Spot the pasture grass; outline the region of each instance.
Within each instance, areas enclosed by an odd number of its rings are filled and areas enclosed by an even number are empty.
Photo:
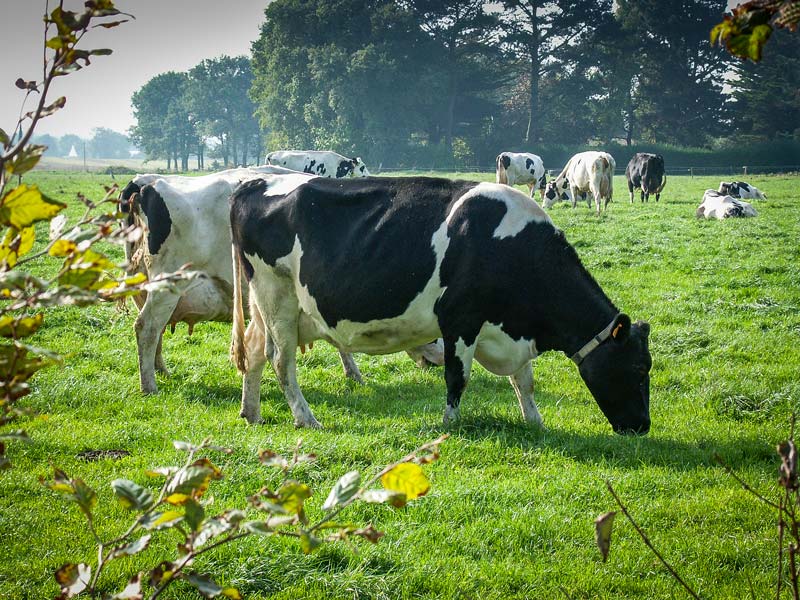
[[[523,424],[510,384],[476,365],[462,403],[462,421],[443,428],[444,384],[441,369],[420,370],[404,355],[356,356],[367,384],[361,387],[344,379],[335,351],[321,342],[299,359],[300,384],[324,431],[298,431],[270,370],[266,370],[262,391],[263,426],[249,426],[237,416],[241,381],[228,361],[229,325],[201,324],[189,338],[184,325],[165,337],[165,355],[173,377],[159,377],[160,395],[148,398],[139,394],[132,303],[125,312],[114,306],[52,309],[32,343],[62,352],[64,364],[36,375],[33,393],[23,401],[40,415],[21,423],[35,441],[9,447],[14,469],[0,474],[0,598],[51,598],[58,593],[52,572],[66,562],[93,561],[94,546],[77,509],[37,483],[54,464],[98,489],[97,527],[104,534],[118,533],[126,524],[108,483],[119,476],[144,483],[143,469],[180,461],[171,439],[198,441],[209,435],[235,453],[216,458],[227,477],[212,485],[213,508],[246,507],[245,497],[278,477],[255,460],[259,447],[289,452],[298,439],[320,459],[294,474],[316,491],[309,510],[316,515],[335,479],[355,468],[368,475],[446,430],[450,435],[439,461],[429,467],[431,493],[399,511],[376,505],[352,507],[346,516],[354,522],[371,522],[387,535],[376,545],[328,545],[306,557],[292,540],[248,539],[204,556],[195,566],[240,589],[248,598],[683,598],[683,592],[619,515],[608,562],[602,562],[593,540],[593,518],[616,507],[602,482],[609,479],[654,543],[704,599],[774,595],[777,549],[776,518],[711,461],[715,452],[756,488],[774,498],[777,473],[776,443],[788,436],[789,420],[800,399],[800,227],[796,211],[798,176],[751,177],[768,195],[755,219],[714,222],[694,219],[703,190],[717,185],[718,178],[671,177],[660,203],[629,204],[623,179],[615,179],[616,200],[600,219],[584,206],[557,205],[549,212],[613,302],[635,319],[647,319],[652,327],[651,434],[641,438],[615,436],[567,356],[547,353],[535,361],[536,400],[547,426],[542,431]],[[98,199],[109,176],[34,171],[28,178],[47,193],[72,204],[77,191]],[[134,571],[154,566],[178,540],[166,534],[147,551],[109,570],[107,591],[117,591]],[[85,449],[125,449],[131,456],[87,462],[76,456]],[[195,592],[178,585],[170,598],[196,598]],[[490,181],[491,175],[462,175]]]

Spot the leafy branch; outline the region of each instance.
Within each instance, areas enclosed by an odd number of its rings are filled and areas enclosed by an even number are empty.
[[[205,454],[210,451],[232,453],[229,449],[211,445],[208,438],[198,445],[174,441],[175,448],[188,454],[182,465],[146,471],[147,476],[166,478],[157,493],[128,479],[116,479],[110,484],[120,506],[137,514],[123,533],[105,542],[94,527],[97,493],[80,479],[71,477],[56,467],[51,481],[40,479],[41,483],[75,503],[86,518],[89,531],[97,546],[97,559],[93,569],[88,563],[66,563],[54,573],[61,590],[60,598],[72,598],[82,594],[106,599],[141,598],[157,599],[174,581],[182,580],[193,586],[205,597],[242,598],[236,588],[219,586],[209,575],[190,570],[196,558],[223,545],[251,536],[297,538],[304,553],[310,553],[326,542],[346,541],[359,537],[375,544],[384,535],[370,524],[362,526],[334,521],[344,509],[358,501],[388,504],[397,508],[428,492],[430,484],[421,466],[439,458],[439,447],[447,435],[426,444],[386,467],[359,488],[360,474],[356,471],[348,472],[335,483],[322,507],[324,515],[312,524],[305,511],[305,503],[312,495],[311,487],[288,477],[291,470],[299,464],[316,460],[314,454],[301,454],[299,441],[292,457],[288,458],[269,450],[258,452],[261,464],[282,470],[283,482],[274,490],[266,486],[247,499],[251,511],[229,509],[213,516],[207,515],[203,497],[212,482],[223,478],[222,472]],[[176,556],[132,577],[122,591],[112,596],[100,595],[98,587],[102,573],[112,561],[137,554],[147,549],[155,532],[173,530],[180,536]],[[252,519],[248,516],[254,511],[266,516]],[[372,489],[380,479],[383,489]]]

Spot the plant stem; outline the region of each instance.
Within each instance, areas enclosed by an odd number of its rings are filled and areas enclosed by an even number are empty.
[[[664,558],[652,544],[647,536],[632,517],[613,488],[610,482],[606,480],[606,486],[625,516],[634,528],[643,541],[670,573],[674,579],[676,579],[693,598],[700,600],[698,594],[687,584]]]

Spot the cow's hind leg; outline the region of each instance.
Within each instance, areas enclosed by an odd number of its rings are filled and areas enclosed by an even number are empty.
[[[155,394],[158,390],[155,378],[156,358],[160,345],[163,332],[179,301],[181,295],[170,292],[151,292],[148,296],[146,301],[135,322],[135,329],[137,341],[140,382],[142,392],[146,394]],[[160,365],[163,366],[163,358]]]
[[[525,421],[540,426],[544,423],[535,403],[533,394],[534,390],[534,386],[531,363],[529,362],[515,373],[509,376],[509,380],[515,392]]]
[[[169,372],[164,361],[162,352],[163,340],[163,336],[164,332],[163,331],[159,337],[158,344],[156,350],[154,365],[155,365],[155,370],[161,373],[166,376],[169,376]]]
[[[462,338],[444,337],[444,358],[445,378],[447,390],[447,402],[443,420],[445,424],[457,420],[460,415],[459,407],[461,396],[468,382],[476,345],[474,341],[471,346],[467,346]]]

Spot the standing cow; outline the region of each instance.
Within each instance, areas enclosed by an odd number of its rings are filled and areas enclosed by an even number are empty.
[[[494,374],[509,376],[526,422],[542,423],[533,397],[532,358],[547,350],[560,350],[571,358],[616,433],[646,433],[650,428],[648,324],[621,314],[582,265],[575,251],[543,210],[522,193],[505,185],[420,177],[334,181],[316,178],[287,193],[262,179],[244,183],[231,198],[235,298],[231,358],[245,377],[242,412],[249,421],[257,420],[260,413],[258,387],[265,362],[260,356],[268,355],[298,426],[319,427],[297,383],[295,347],[322,338],[345,350],[384,354],[440,336],[444,342],[447,401],[445,422],[458,418],[460,398],[469,379],[473,357]],[[248,281],[252,319],[245,333],[242,304],[242,275]],[[260,330],[266,328],[275,345],[264,347]]]
[[[660,200],[660,195],[666,184],[666,177],[663,156],[649,153],[636,153],[629,162],[625,171],[630,197],[630,202],[633,203],[634,189],[639,188],[641,192],[641,202],[648,201],[651,193],[655,194],[656,202]]]
[[[269,164],[280,166],[293,170],[330,178],[361,177],[369,176],[370,174],[360,157],[349,158],[331,151],[276,151],[268,154],[266,158]]]
[[[539,188],[541,200],[544,200],[544,190],[546,183],[545,169],[541,157],[530,153],[522,153],[504,152],[496,157],[496,182],[511,186],[523,184],[528,184],[530,196],[533,197],[535,189]]]
[[[573,208],[576,207],[578,195],[587,200],[587,204],[591,209],[591,199],[587,198],[586,192],[590,192],[595,202],[597,214],[601,213],[601,199],[604,199],[603,210],[607,207],[613,196],[613,177],[616,166],[614,158],[609,153],[598,151],[587,151],[573,155],[560,174],[546,185],[544,205],[547,209],[568,194],[572,201]]]
[[[125,246],[130,273],[143,272],[151,278],[176,271],[187,263],[200,276],[173,289],[161,290],[133,298],[140,310],[135,323],[141,391],[150,394],[157,392],[155,370],[168,374],[162,355],[162,337],[165,327],[182,322],[188,323],[190,333],[196,323],[206,321],[230,321],[233,311],[233,291],[230,252],[231,237],[228,199],[235,188],[243,181],[257,176],[268,177],[278,189],[289,190],[314,177],[275,166],[233,169],[199,177],[149,175],[137,175],[124,189],[121,196],[121,210],[128,214],[128,223],[140,225],[146,233],[136,242]],[[408,352],[417,363],[443,364],[443,354],[435,342]],[[339,353],[347,377],[361,382],[361,376],[353,357],[346,353]]]
[[[766,195],[753,185],[740,181],[735,181],[731,182],[720,182],[718,190],[719,193],[729,195],[736,198],[766,200]]]

